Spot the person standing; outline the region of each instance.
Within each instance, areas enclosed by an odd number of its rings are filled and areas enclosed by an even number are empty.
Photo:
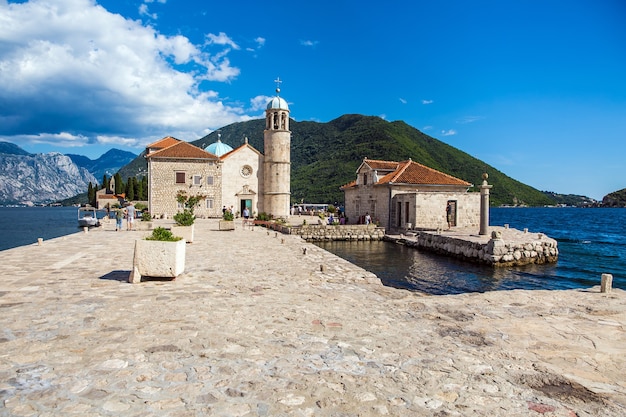
[[[450,201],[447,202],[446,211],[446,218],[448,226],[448,230],[450,230],[452,226],[453,216],[453,212],[452,205]]]
[[[371,217],[368,212],[367,212],[365,216],[365,224],[368,225],[371,223]]]
[[[250,215],[250,213],[248,207],[246,206],[243,211],[243,222],[242,222],[244,226],[248,223]]]
[[[115,209],[116,229],[114,230],[118,231],[122,229],[122,225],[124,214],[123,210],[121,208],[117,208]]]
[[[126,206],[127,226],[127,231],[132,231],[134,222],[135,216],[136,211],[134,206],[131,201],[127,207]]]

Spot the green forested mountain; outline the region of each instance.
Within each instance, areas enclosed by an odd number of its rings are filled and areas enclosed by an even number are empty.
[[[291,186],[292,200],[319,203],[343,202],[343,194],[339,187],[355,179],[356,170],[365,157],[373,159],[401,161],[409,159],[475,184],[471,191],[478,191],[484,171],[489,174],[489,183],[493,185],[491,192],[491,205],[512,204],[545,205],[555,202],[540,191],[519,182],[472,156],[425,134],[401,121],[389,122],[375,116],[345,115],[326,123],[289,121],[292,134],[291,149]],[[253,147],[263,152],[263,132],[265,125],[265,119],[257,119],[249,121],[231,124],[219,130],[223,142],[235,148],[243,144],[245,136]],[[123,179],[145,169],[145,158],[141,155],[121,172]],[[203,148],[216,141],[219,133],[215,131],[210,134],[190,143]]]
[[[626,207],[626,188],[614,192],[607,195],[603,198],[602,205],[606,207]]]

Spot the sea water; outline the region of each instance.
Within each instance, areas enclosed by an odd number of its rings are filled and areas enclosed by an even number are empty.
[[[558,263],[506,268],[498,268],[470,263],[452,258],[387,242],[322,242],[319,246],[377,275],[385,285],[433,294],[447,294],[515,289],[560,289],[587,288],[599,284],[603,273],[613,273],[613,287],[626,289],[626,209],[538,208],[491,208],[490,213],[490,224],[501,226],[508,224],[512,228],[522,230],[527,227],[530,232],[541,232],[558,241],[559,256]]]
[[[4,250],[16,247],[37,243],[37,238],[42,238],[46,240],[78,232],[81,230],[78,226],[78,208],[74,207],[0,207],[0,250]]]

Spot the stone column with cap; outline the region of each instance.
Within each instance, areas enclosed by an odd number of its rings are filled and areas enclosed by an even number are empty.
[[[488,174],[484,173],[482,177],[483,181],[480,187],[481,200],[480,201],[480,224],[479,235],[487,235],[489,228],[489,191],[493,186],[487,183]]]

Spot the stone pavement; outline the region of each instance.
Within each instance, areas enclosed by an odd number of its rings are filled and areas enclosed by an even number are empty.
[[[173,281],[126,282],[132,263],[134,241],[148,232],[114,232],[111,224],[89,231],[1,252],[2,278],[0,282],[0,416],[513,416],[626,416],[626,295],[620,289],[604,295],[596,288],[578,291],[511,291],[445,296],[427,296],[382,286],[375,276],[295,236],[279,235],[258,227],[253,230],[217,231],[217,220],[197,220],[194,244],[188,244],[186,272]]]

